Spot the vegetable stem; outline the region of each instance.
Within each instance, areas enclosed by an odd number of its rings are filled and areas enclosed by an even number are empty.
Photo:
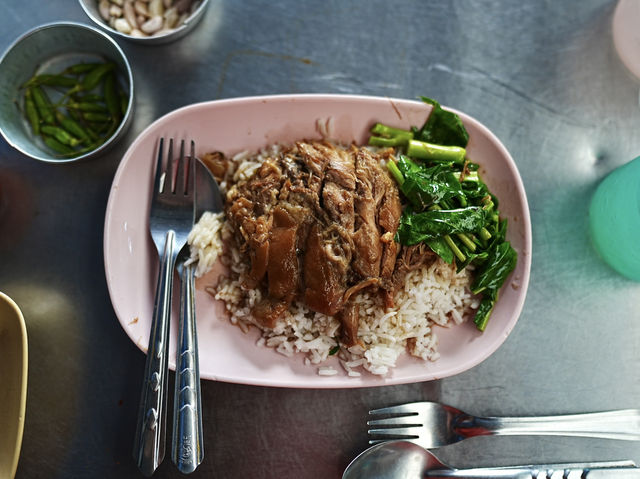
[[[407,155],[411,157],[438,162],[444,162],[463,163],[466,152],[465,148],[454,146],[445,146],[428,143],[416,140],[408,140]]]
[[[401,187],[404,182],[404,177],[401,172],[398,168],[396,164],[393,160],[389,160],[387,163],[387,168],[390,172],[392,175],[394,179],[398,184]]]
[[[413,138],[413,132],[407,130],[396,128],[381,123],[377,123],[371,128],[370,132],[374,134],[389,138],[402,138],[407,141]]]
[[[474,323],[479,331],[484,331],[486,328],[489,319],[495,305],[496,299],[490,298],[483,298],[483,299],[474,319]]]
[[[373,146],[388,147],[392,147],[405,146],[409,140],[413,139],[413,132],[410,131],[392,127],[381,123],[377,123],[369,130],[372,134],[369,139],[369,144]]]
[[[384,147],[395,147],[404,145],[407,142],[399,138],[388,138],[377,136],[371,136],[369,139],[369,145],[373,146]]]
[[[466,261],[466,257],[464,254],[458,247],[453,240],[449,235],[445,235],[443,238],[449,247],[453,252],[458,259],[462,262]]]
[[[463,244],[468,247],[470,251],[475,252],[476,248],[476,244],[464,233],[458,233],[456,236],[461,240]]]
[[[479,182],[479,176],[477,171],[469,171],[463,176],[462,177],[462,172],[455,172],[454,175],[458,181],[465,182]]]

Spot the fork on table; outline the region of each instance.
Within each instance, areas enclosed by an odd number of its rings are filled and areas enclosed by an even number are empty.
[[[134,457],[138,466],[144,475],[148,476],[152,475],[164,458],[166,431],[166,412],[168,365],[169,321],[171,309],[173,274],[177,255],[186,242],[195,220],[195,161],[193,154],[185,159],[184,150],[184,141],[181,142],[180,155],[176,163],[176,172],[174,176],[173,139],[169,140],[165,168],[164,147],[164,138],[160,138],[158,148],[157,164],[155,171],[149,221],[150,232],[160,258],[160,263],[154,303],[154,308],[138,415],[134,448]]]
[[[481,417],[470,415],[453,407],[434,402],[425,401],[405,404],[373,410],[369,412],[371,419],[366,423],[374,428],[368,430],[371,444],[399,439],[411,441],[425,448],[435,448],[455,443],[470,437],[486,435],[531,435],[574,436],[626,440],[640,440],[640,410],[632,409],[569,415],[526,417]]]

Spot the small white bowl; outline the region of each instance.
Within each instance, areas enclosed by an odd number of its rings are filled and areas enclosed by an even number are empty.
[[[137,43],[149,45],[155,45],[168,43],[176,40],[184,36],[192,30],[202,18],[209,3],[209,0],[202,0],[194,12],[187,18],[183,24],[165,33],[148,36],[136,36],[123,33],[111,27],[102,17],[99,12],[98,5],[98,0],[79,0],[80,5],[89,18],[96,24],[111,34],[124,39]]]
[[[13,478],[17,468],[21,447],[24,426],[26,405],[28,350],[26,328],[23,315],[14,301],[5,294],[0,291],[0,432],[0,478]]]

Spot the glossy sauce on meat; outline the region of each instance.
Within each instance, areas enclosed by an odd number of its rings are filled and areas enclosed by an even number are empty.
[[[250,264],[246,288],[261,288],[263,299],[252,309],[252,314],[263,326],[273,327],[293,301],[303,301],[310,310],[337,317],[342,326],[342,343],[348,347],[357,343],[359,307],[354,299],[361,290],[379,291],[387,307],[393,306],[393,293],[409,267],[407,255],[394,240],[402,209],[397,187],[381,163],[381,157],[368,149],[355,147],[341,148],[325,141],[299,142],[267,158],[250,178],[234,184],[227,194],[225,212],[237,245]],[[216,165],[223,161],[215,157]]]

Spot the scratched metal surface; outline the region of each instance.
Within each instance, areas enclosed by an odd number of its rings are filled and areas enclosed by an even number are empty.
[[[124,335],[112,310],[104,279],[102,240],[104,211],[112,178],[124,150],[152,120],[178,107],[199,101],[259,94],[315,92],[354,93],[410,98],[423,94],[473,115],[496,133],[513,155],[527,188],[533,224],[533,257],[530,289],[519,323],[504,345],[481,365],[450,379],[404,386],[342,391],[273,389],[211,382],[203,383],[205,461],[192,477],[318,478],[339,477],[349,460],[366,447],[365,420],[368,409],[422,398],[446,402],[471,412],[498,415],[567,413],[640,406],[640,285],[618,277],[596,257],[587,239],[586,208],[595,185],[608,171],[640,154],[638,83],[624,68],[614,50],[610,32],[614,0],[596,0],[507,2],[493,1],[311,2],[214,0],[202,24],[186,38],[164,47],[146,47],[120,42],[131,60],[137,87],[136,116],[128,136],[105,158],[72,166],[50,167],[23,157],[0,140],[0,289],[13,297],[24,310],[29,333],[30,363],[26,424],[18,478],[140,477],[130,455],[144,355]],[[441,457],[458,466],[512,464],[524,462],[630,459],[640,462],[640,444],[577,438],[478,438],[440,450]],[[88,21],[75,1],[5,1],[0,16],[0,49],[6,48],[22,31],[53,20]],[[155,476],[180,477],[167,458]]]

